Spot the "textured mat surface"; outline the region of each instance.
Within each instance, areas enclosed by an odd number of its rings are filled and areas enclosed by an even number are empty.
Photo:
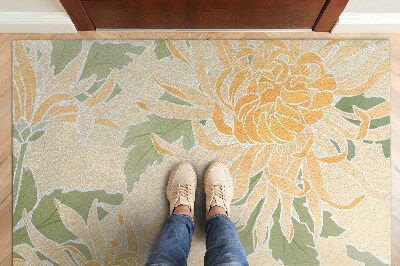
[[[145,262],[168,211],[165,188],[169,172],[176,163],[182,160],[191,161],[196,169],[200,184],[196,199],[196,229],[189,258],[188,265],[202,265],[205,248],[204,217],[204,195],[201,190],[202,174],[210,161],[217,158],[229,165],[235,184],[232,214],[251,265],[307,265],[326,264],[347,265],[365,263],[369,265],[390,264],[390,189],[389,50],[387,41],[300,40],[238,41],[65,41],[15,41],[13,47],[13,135],[14,143],[13,172],[13,230],[14,264],[19,265],[141,265]]]

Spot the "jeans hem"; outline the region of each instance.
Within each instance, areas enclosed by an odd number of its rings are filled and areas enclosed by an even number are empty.
[[[212,216],[206,220],[206,224],[207,224],[213,219],[216,217],[225,217],[225,219],[226,219],[233,223],[233,222],[227,215],[221,214],[216,214]]]
[[[186,214],[176,213],[172,213],[171,216],[175,215],[176,216],[181,216],[189,219],[193,226],[193,227],[195,226],[194,221],[194,219],[190,216]]]

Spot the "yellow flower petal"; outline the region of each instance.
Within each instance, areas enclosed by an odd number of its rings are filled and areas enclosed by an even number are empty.
[[[218,145],[208,139],[203,127],[200,123],[196,121],[192,121],[193,131],[196,139],[201,146],[208,150],[219,152],[217,151],[233,150],[237,149],[236,145]]]
[[[271,116],[271,120],[270,129],[272,134],[276,137],[284,141],[289,141],[293,140],[294,136],[294,134],[286,129],[286,128],[282,126],[275,116]]]
[[[308,52],[308,53],[303,54],[297,62],[298,65],[301,65],[310,63],[321,62],[321,58],[316,54],[312,52]]]
[[[249,173],[253,163],[253,159],[257,152],[260,148],[259,146],[251,146],[248,150],[244,156],[243,160],[241,161],[238,173],[235,182],[233,200],[238,200],[244,196],[248,188],[248,186],[250,179]]]
[[[336,82],[332,75],[327,75],[322,78],[318,80],[315,81],[307,86],[307,88],[315,88],[319,90],[320,91],[328,91],[326,90],[332,91],[336,89]]]
[[[305,122],[310,125],[315,123],[324,116],[324,112],[320,110],[307,110],[302,108],[298,108],[301,114],[304,119]]]
[[[251,54],[255,54],[258,52],[253,49],[248,47],[242,49],[237,53],[236,58],[236,60],[240,59],[242,57],[247,56]]]
[[[213,90],[211,90],[210,82],[209,81],[205,58],[204,49],[203,45],[198,41],[194,41],[190,43],[193,51],[193,55],[195,62],[195,66],[196,70],[197,78],[203,91],[204,91],[209,95],[213,95]]]
[[[54,118],[52,118],[52,121],[59,122],[76,122],[77,116],[76,114],[72,114],[70,115],[64,115]]]
[[[282,206],[280,217],[280,223],[282,231],[283,234],[288,241],[291,242],[294,234],[293,225],[291,221],[291,215],[293,198],[292,196],[285,194],[281,194],[281,208]]]
[[[278,120],[284,127],[290,131],[295,132],[297,133],[302,131],[305,127],[304,125],[297,121],[289,117],[280,115],[279,114],[275,114],[275,115]]]
[[[259,246],[264,243],[264,242],[267,238],[267,227],[271,227],[272,221],[272,215],[276,208],[279,202],[279,194],[277,190],[270,184],[268,184],[268,191],[266,200],[264,202],[259,215],[256,229],[257,241],[256,246]]]
[[[229,90],[229,94],[232,106],[234,105],[234,97],[238,88],[244,81],[245,80],[248,73],[248,72],[246,69],[236,74],[231,83]]]
[[[48,119],[55,116],[59,116],[59,115],[72,113],[75,114],[78,112],[78,108],[76,104],[72,104],[70,105],[65,105],[52,107],[47,113],[44,117],[44,120]]]
[[[118,128],[116,124],[111,120],[97,117],[97,119],[96,117],[94,123],[98,125],[102,125],[112,128]]]
[[[347,156],[347,149],[346,151],[341,153],[337,155],[324,157],[320,158],[317,159],[320,161],[326,163],[338,163],[344,160]]]
[[[223,133],[228,135],[232,135],[232,127],[228,126],[225,122],[224,120],[222,108],[217,104],[215,104],[214,111],[212,117],[213,121],[219,131]]]
[[[361,118],[361,123],[359,127],[359,131],[356,137],[354,138],[357,140],[362,138],[366,136],[370,125],[370,119],[368,115],[363,111],[359,108],[355,106],[353,106],[354,113]]]
[[[348,96],[357,95],[362,93],[368,90],[373,86],[381,79],[384,74],[389,72],[389,61],[388,59],[380,62],[374,72],[371,76],[365,83],[358,87],[353,89],[338,89],[334,91],[335,95],[340,96]]]
[[[248,135],[246,133],[243,123],[240,121],[238,119],[235,115],[234,118],[234,124],[233,133],[236,138],[240,141],[246,143],[246,142],[251,143],[255,142],[253,141],[252,141]]]
[[[308,92],[302,91],[293,91],[285,89],[282,89],[281,94],[282,101],[288,104],[297,104],[304,103],[310,101],[310,97],[308,94]]]
[[[313,98],[311,103],[310,110],[314,110],[318,109],[331,105],[333,101],[333,94],[330,92],[318,92]]]
[[[165,149],[160,146],[155,138],[155,134],[153,132],[151,135],[151,138],[153,145],[158,152],[165,155],[169,156],[173,156],[173,154],[169,151]]]
[[[170,40],[166,40],[166,43],[172,54],[176,56],[178,58],[183,62],[187,64],[188,64],[187,60],[185,59],[173,44]]]
[[[314,190],[313,189],[308,192],[306,196],[307,198],[308,208],[313,218],[314,229],[315,239],[316,240],[318,240],[321,233],[323,220],[323,214],[321,201],[320,197],[316,194]]]
[[[303,150],[301,152],[295,153],[294,152],[293,157],[299,158],[303,158],[308,155],[309,152],[314,142],[314,135],[311,133],[307,143]]]
[[[252,140],[258,142],[263,143],[264,141],[262,137],[258,134],[258,129],[257,125],[254,120],[254,115],[256,110],[256,106],[252,106],[254,107],[250,110],[245,118],[244,124],[244,128],[248,137]]]
[[[99,89],[97,93],[92,97],[86,100],[85,103],[87,106],[91,106],[90,107],[100,103],[102,101],[106,99],[106,98],[111,92],[114,87],[117,70],[112,70],[111,72],[104,83]]]
[[[385,102],[375,106],[367,111],[367,113],[371,118],[372,119],[378,118],[390,115],[390,103],[389,101],[385,101]]]
[[[222,41],[220,40],[211,40],[211,43],[221,63],[223,67],[227,67],[230,66],[230,60],[222,44]]]
[[[159,85],[163,88],[168,92],[182,99],[183,100],[193,104],[200,107],[209,108],[209,109],[213,108],[212,102],[210,100],[210,96],[200,90],[189,87],[166,78],[164,78],[159,75],[154,75],[154,79],[158,85]]]
[[[285,142],[281,140],[273,135],[269,127],[268,123],[270,118],[269,117],[266,113],[263,113],[260,118],[258,126],[258,135],[262,137],[265,142],[270,143],[275,141],[275,142],[279,143],[283,143]]]
[[[385,201],[389,201],[391,200],[391,196],[390,191],[382,191],[375,188],[370,184],[370,182],[366,176],[354,165],[348,161],[342,161],[340,164],[340,168],[347,174],[355,178],[361,185],[364,189],[367,195],[370,196],[375,199]]]
[[[16,123],[20,118],[20,117],[24,115],[24,109],[25,95],[24,88],[22,84],[22,79],[19,70],[16,66],[16,64],[13,64],[13,79],[12,90],[13,102],[14,118]]]
[[[266,173],[268,179],[272,185],[280,191],[281,191],[289,195],[300,197],[305,195],[308,191],[310,187],[308,182],[304,179],[303,180],[304,184],[304,188],[303,190],[301,189],[295,184],[287,178],[285,177],[278,176],[274,174],[272,174],[268,168],[265,168],[265,175]],[[298,163],[297,162],[293,169],[297,168],[297,172],[298,174],[299,167]],[[296,171],[291,171],[294,172]]]
[[[25,97],[26,118],[29,122],[31,120],[34,108],[36,95],[36,79],[34,70],[30,62],[23,46],[23,41],[16,41],[15,46],[15,56],[18,66],[20,73],[21,80],[23,81],[24,87],[20,87],[20,91],[22,88],[25,92],[26,98]]]
[[[302,117],[301,116],[294,108],[283,103],[280,97],[279,96],[276,100],[275,111],[276,113],[290,117],[296,120],[300,121]]]
[[[72,102],[76,100],[71,96],[66,94],[55,94],[46,99],[39,107],[35,113],[33,118],[32,123],[33,125],[39,122],[42,118],[48,109],[52,106],[61,103],[59,102],[68,101]]]
[[[332,201],[325,188],[321,173],[319,164],[315,155],[312,151],[308,155],[305,162],[307,163],[303,164],[306,173],[309,177],[315,190],[322,200],[339,209],[350,209],[354,207],[358,204],[364,199],[365,195],[362,195],[353,200],[350,204],[344,205],[338,204]]]

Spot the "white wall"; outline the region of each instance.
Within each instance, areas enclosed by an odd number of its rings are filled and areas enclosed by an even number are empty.
[[[65,10],[58,0],[0,0],[0,33],[72,33],[77,31]]]
[[[65,12],[65,11],[63,7],[58,0],[0,0],[0,11],[2,12],[6,11],[13,12]]]
[[[400,1],[398,0],[350,0],[345,9],[343,13],[399,13],[400,11]]]
[[[373,33],[400,32],[400,0],[350,0],[345,9],[339,18],[339,20],[332,32],[337,33]]]

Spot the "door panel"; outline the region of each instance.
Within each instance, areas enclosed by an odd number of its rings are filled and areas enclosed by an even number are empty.
[[[300,29],[311,29],[324,5],[326,0],[144,0],[81,0],[96,28],[119,28],[124,29],[128,28],[137,29],[291,29],[295,28]]]
[[[258,29],[262,30],[275,29],[311,29],[315,31],[331,31],[337,20],[349,0],[58,0],[61,2],[79,31],[99,29],[202,29]]]

